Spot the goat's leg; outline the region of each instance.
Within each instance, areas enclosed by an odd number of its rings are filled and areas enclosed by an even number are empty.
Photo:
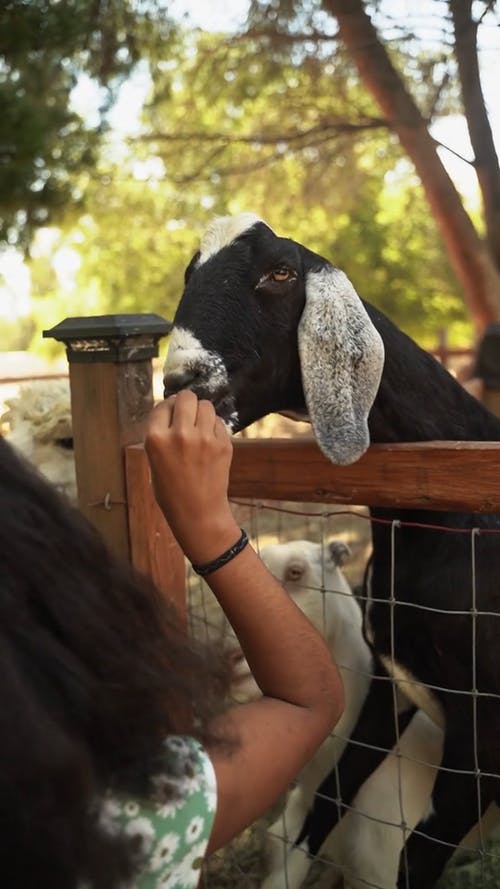
[[[398,883],[398,889],[431,889],[440,876],[451,856],[462,840],[479,819],[478,786],[475,775],[439,770],[431,800],[430,815],[419,823],[409,838],[401,854]],[[481,785],[481,818],[495,794],[487,786]],[[442,768],[451,769],[452,765],[443,756]]]
[[[382,761],[397,741],[394,711],[394,696],[391,680],[381,666],[377,666],[375,674],[350,741],[338,764],[323,781],[316,793],[313,805],[306,819],[297,843],[305,847],[310,855],[316,855],[328,835],[340,820],[361,786]],[[403,732],[416,710],[412,705],[398,716],[398,732]]]

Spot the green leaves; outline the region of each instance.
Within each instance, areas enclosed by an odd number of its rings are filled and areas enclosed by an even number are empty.
[[[0,234],[16,243],[29,243],[36,226],[57,223],[61,230],[49,256],[76,256],[72,273],[49,283],[40,259],[31,265],[39,326],[52,326],[64,314],[88,314],[96,312],[155,311],[171,318],[182,290],[183,271],[212,215],[254,210],[280,232],[301,241],[345,270],[360,293],[426,345],[435,345],[440,327],[448,326],[451,342],[469,338],[471,328],[425,196],[399,146],[338,40],[335,20],[325,15],[320,2],[279,4],[254,3],[248,34],[209,34],[172,24],[159,3],[124,2],[105,4],[93,18],[90,0],[52,3],[35,0],[26,18],[23,2],[9,3],[19,17],[12,40],[0,32],[0,48],[9,49],[10,81],[0,67],[0,103],[5,90],[6,120],[0,141]],[[122,79],[133,71],[139,57],[151,80],[140,121],[129,138],[121,141],[107,129],[107,105]],[[454,107],[456,93],[448,83],[442,88],[441,55],[408,55],[408,77],[422,71],[412,82],[422,108],[431,113]],[[98,94],[97,123],[84,123],[70,107],[71,90],[81,70],[106,87]],[[404,41],[395,41],[390,52],[403,60]],[[66,12],[56,26],[57,10]],[[37,99],[37,83],[45,98]]]
[[[163,3],[138,4],[132,0],[121,0],[103,4],[88,0],[4,0],[0,16],[0,174],[0,241],[28,249],[37,227],[61,221],[62,210],[82,200],[82,191],[76,187],[79,173],[95,168],[100,141],[106,130],[106,115],[120,81],[128,76],[150,38],[154,12],[161,14]],[[72,90],[83,73],[106,88],[96,109],[97,123],[90,125],[80,118],[72,108]]]

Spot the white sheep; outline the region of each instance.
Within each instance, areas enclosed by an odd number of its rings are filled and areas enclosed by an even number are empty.
[[[293,846],[301,831],[318,786],[340,756],[348,740],[369,686],[372,663],[370,652],[363,638],[361,611],[340,568],[350,554],[347,545],[334,540],[324,546],[304,539],[262,547],[260,557],[327,640],[342,673],[346,697],[345,712],[332,737],[327,740],[298,777],[288,796],[283,812],[268,829],[266,837],[267,873],[260,889],[300,889],[307,877],[312,862],[305,845]],[[395,889],[401,851],[408,834],[428,811],[433,786],[442,754],[443,732],[423,711],[417,711],[399,739],[398,752],[394,749],[364,783],[353,800],[352,806],[329,836],[321,850],[321,860],[332,863],[315,882],[316,889],[329,889],[344,877],[344,889],[364,889],[371,885],[380,889]],[[225,636],[225,649],[232,654],[235,668],[232,696],[239,703],[254,699],[261,694],[231,630]],[[384,716],[392,719],[392,712]]]
[[[53,484],[74,503],[77,499],[76,475],[74,458],[70,392],[68,379],[58,380],[38,380],[23,384],[20,388],[17,395],[6,400],[7,410],[1,419],[9,426],[5,437]]]

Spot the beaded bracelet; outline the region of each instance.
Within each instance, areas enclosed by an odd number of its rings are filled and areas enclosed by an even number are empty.
[[[198,565],[192,564],[193,570],[199,575],[203,577],[215,571],[228,563],[245,548],[249,541],[248,537],[245,531],[241,528],[241,535],[237,542],[215,559],[210,562],[203,565]]]

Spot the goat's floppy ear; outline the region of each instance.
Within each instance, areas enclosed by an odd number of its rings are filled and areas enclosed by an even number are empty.
[[[342,566],[351,555],[351,549],[345,542],[333,540],[329,542],[328,547],[331,559],[334,565],[339,567]]]
[[[345,274],[326,263],[317,271],[311,271],[306,274],[305,289],[306,294],[304,310],[298,328],[298,342],[302,379],[306,404],[315,435],[321,449],[332,462],[343,465],[355,462],[369,446],[368,416],[379,386],[384,360],[384,350],[382,340],[351,283]]]

